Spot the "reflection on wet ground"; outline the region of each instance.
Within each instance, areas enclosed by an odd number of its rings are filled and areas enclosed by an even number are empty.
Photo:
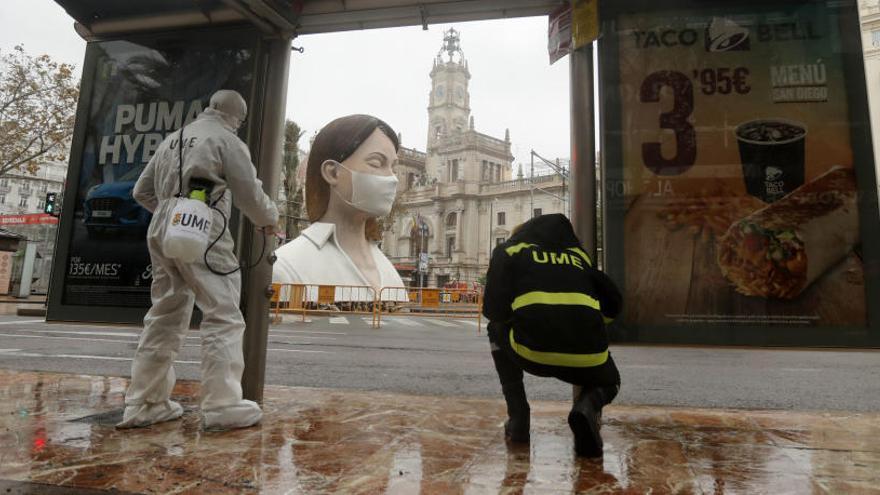
[[[138,430],[116,431],[112,426],[120,415],[126,379],[117,378],[0,370],[0,491],[10,493],[264,493],[647,493],[880,493],[880,414],[811,413],[610,406],[604,414],[605,458],[601,461],[575,459],[566,422],[567,404],[540,401],[532,405],[532,444],[524,447],[507,447],[500,433],[505,411],[501,400],[434,397],[271,386],[266,388],[266,418],[261,426],[227,433],[203,433],[193,408],[199,384],[184,381],[175,390],[175,398],[189,408],[182,420]]]

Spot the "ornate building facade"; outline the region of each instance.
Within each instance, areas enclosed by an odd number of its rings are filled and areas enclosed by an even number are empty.
[[[434,61],[427,111],[429,127],[426,152],[401,147],[397,172],[399,183],[398,207],[383,238],[382,249],[395,265],[406,283],[424,286],[442,286],[450,282],[478,283],[485,274],[492,248],[509,237],[514,227],[536,215],[567,211],[568,200],[565,179],[558,173],[524,177],[521,164],[514,178],[509,130],[502,139],[476,131],[474,117],[471,113],[469,88],[470,72],[460,44],[459,32],[452,29],[444,33],[444,44]]]
[[[860,0],[860,13],[862,32],[862,45],[864,50],[866,79],[873,139],[875,163],[880,177],[880,0]]]

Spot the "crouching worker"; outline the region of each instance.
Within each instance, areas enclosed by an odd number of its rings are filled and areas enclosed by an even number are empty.
[[[125,409],[120,428],[142,427],[179,418],[182,413],[182,405],[169,399],[176,380],[173,363],[185,339],[195,302],[203,313],[200,330],[202,379],[200,404],[202,424],[205,429],[223,429],[248,427],[260,421],[263,412],[255,402],[244,400],[240,381],[244,366],[242,343],[245,323],[239,307],[241,278],[232,237],[225,225],[233,204],[268,236],[278,221],[278,213],[272,200],[264,193],[246,146],[235,134],[247,115],[246,101],[236,91],[220,90],[211,97],[208,109],[181,130],[170,134],[161,144],[136,183],[133,194],[138,203],[154,213],[146,236],[152,264],[151,307],[144,319],[144,328],[133,360],[131,382],[125,396]],[[201,253],[199,248],[189,253],[196,260],[187,262],[167,249],[164,241],[172,225],[184,224],[173,211],[178,202],[188,197],[211,204],[209,223],[203,223],[213,244]]]
[[[504,426],[506,438],[513,442],[529,442],[530,410],[523,383],[523,371],[539,376],[556,378],[582,388],[567,418],[573,432],[576,454],[587,457],[601,457],[603,445],[599,431],[602,408],[614,399],[619,389],[620,376],[608,350],[605,323],[620,313],[621,295],[611,280],[593,266],[589,256],[584,252],[569,220],[562,213],[536,217],[523,224],[508,241],[496,247],[491,258],[485,290],[483,313],[490,321],[488,331],[493,358],[507,406],[508,419]]]

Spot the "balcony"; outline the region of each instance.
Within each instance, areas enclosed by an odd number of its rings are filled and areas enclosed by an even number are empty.
[[[480,184],[479,189],[479,194],[493,194],[524,191],[528,191],[532,187],[537,187],[544,188],[558,186],[562,186],[562,179],[555,173],[546,175],[501,182]]]
[[[426,154],[413,149],[401,147],[398,152],[399,165],[418,169],[423,173],[426,159]]]

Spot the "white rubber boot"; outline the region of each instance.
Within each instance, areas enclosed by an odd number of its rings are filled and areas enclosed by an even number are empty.
[[[162,403],[145,403],[138,405],[127,406],[124,411],[123,420],[115,426],[120,429],[127,428],[135,428],[144,427],[163,422],[175,420],[181,417],[183,413],[183,407],[178,403],[170,400]]]
[[[242,400],[238,404],[209,410],[205,410],[201,411],[203,428],[212,431],[219,431],[231,429],[247,428],[260,422],[262,418],[262,412],[258,404],[249,400]]]

